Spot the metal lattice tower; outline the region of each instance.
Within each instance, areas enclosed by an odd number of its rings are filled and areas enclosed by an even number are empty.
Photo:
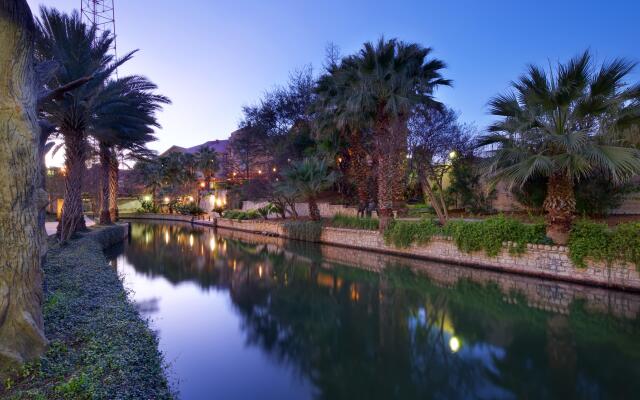
[[[117,58],[116,34],[114,0],[81,0],[81,10],[82,20],[88,25],[95,25],[98,35],[105,31],[109,31],[113,37],[112,47],[113,55]]]

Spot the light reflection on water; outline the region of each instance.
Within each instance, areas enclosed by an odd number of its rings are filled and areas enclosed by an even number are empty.
[[[634,295],[540,281],[332,247],[297,242],[179,224],[133,223],[130,242],[113,261],[142,314],[151,318],[183,399],[302,399],[543,398],[629,398],[640,389],[640,299]]]

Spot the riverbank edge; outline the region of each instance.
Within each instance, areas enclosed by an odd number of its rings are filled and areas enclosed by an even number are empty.
[[[46,336],[49,341],[49,349],[40,359],[25,365],[18,371],[14,380],[4,382],[4,393],[0,393],[0,398],[17,399],[49,399],[90,398],[94,399],[135,398],[173,399],[174,395],[168,383],[164,358],[159,349],[157,334],[150,329],[147,319],[142,318],[129,298],[117,271],[108,262],[103,251],[127,238],[129,231],[129,224],[116,224],[108,226],[98,226],[80,234],[66,245],[60,246],[53,238],[49,238],[49,248],[43,268],[45,279],[43,309]]]
[[[434,236],[427,245],[412,245],[406,248],[398,248],[386,244],[382,234],[377,231],[328,227],[323,227],[319,243],[411,258],[443,262],[451,264],[529,276],[550,280],[569,282],[624,291],[640,292],[640,275],[634,265],[615,263],[611,265],[586,260],[587,268],[577,268],[569,258],[569,251],[566,246],[529,244],[525,253],[520,255],[509,254],[507,242],[497,257],[489,257],[483,251],[466,253],[459,250],[450,237]],[[272,236],[288,237],[281,221],[265,220],[232,220],[223,218],[199,219],[189,216],[156,214],[136,214],[122,218],[180,221],[205,226],[229,229]]]

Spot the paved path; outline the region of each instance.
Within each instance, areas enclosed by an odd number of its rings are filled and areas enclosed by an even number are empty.
[[[48,236],[56,233],[58,222],[56,221],[52,221],[54,222],[46,222],[45,224],[45,228]],[[95,222],[91,219],[85,216],[85,222],[87,227],[89,227],[95,225]]]

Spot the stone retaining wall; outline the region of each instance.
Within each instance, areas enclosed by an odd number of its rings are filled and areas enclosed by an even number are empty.
[[[118,216],[123,219],[141,219],[164,220],[177,221],[190,222],[195,218],[189,215],[171,214],[150,214],[152,213],[145,214],[141,214],[135,213],[133,214],[126,214]]]
[[[483,252],[465,253],[459,250],[450,238],[434,237],[428,245],[413,245],[404,249],[386,245],[380,232],[374,231],[324,227],[321,237],[321,243],[337,245],[409,257],[440,261],[444,262],[534,276],[628,290],[640,291],[640,275],[634,265],[616,264],[609,267],[602,263],[587,262],[588,268],[575,268],[569,258],[567,246],[528,245],[525,253],[521,255],[511,255],[506,248],[497,257],[489,257]],[[267,220],[237,221],[219,218],[216,223],[218,227],[272,235],[286,236],[281,223]]]
[[[323,218],[332,218],[335,214],[340,214],[352,216],[357,216],[357,208],[343,205],[320,202],[318,206],[320,214]],[[253,201],[243,201],[242,206],[242,210],[254,210],[263,207],[269,203],[266,201],[257,202]],[[303,202],[301,203],[295,203],[296,210],[299,216],[305,217],[309,215],[308,203]]]

